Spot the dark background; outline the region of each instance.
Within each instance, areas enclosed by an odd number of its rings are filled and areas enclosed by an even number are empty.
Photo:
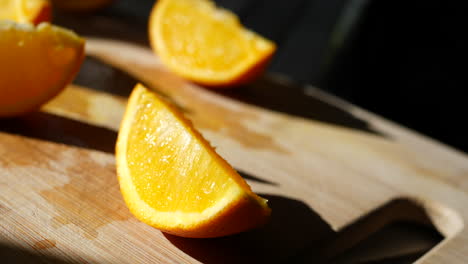
[[[276,42],[280,48],[269,68],[270,71],[282,73],[301,83],[308,83],[330,92],[359,106],[467,152],[468,148],[466,121],[466,97],[468,85],[466,53],[468,26],[468,10],[462,1],[423,1],[339,0],[216,0],[219,4],[236,12],[244,24]]]
[[[278,45],[278,50],[267,71],[282,74],[301,84],[310,84],[351,102],[363,108],[464,151],[468,153],[468,147],[465,104],[468,85],[466,70],[467,53],[468,9],[463,1],[317,0],[215,0],[219,5],[235,12],[246,26],[275,41]],[[110,8],[113,15],[120,13],[133,14],[132,20],[140,23],[142,28],[146,28],[147,18],[155,0],[116,1]],[[133,39],[144,35],[146,41],[146,32],[126,37]],[[300,85],[289,89],[302,89]]]

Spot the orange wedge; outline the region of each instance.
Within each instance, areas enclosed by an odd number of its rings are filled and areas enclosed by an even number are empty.
[[[27,23],[38,24],[42,22],[46,22],[51,20],[51,16],[52,10],[50,2],[47,0],[0,0],[0,20],[10,20],[21,23]]]
[[[19,115],[36,109],[59,93],[74,77],[78,71],[84,57],[84,40],[72,32],[62,28],[43,23],[35,27],[30,24],[18,24],[4,19],[0,24],[0,117]]]
[[[137,85],[131,95],[119,132],[116,149],[117,170],[121,191],[129,209],[141,221],[168,233],[185,237],[203,238],[224,236],[248,230],[263,224],[268,218],[270,211],[266,201],[255,194],[240,175],[222,158],[218,154],[183,115],[173,106],[141,85]]]
[[[259,35],[243,27],[234,13],[218,8],[209,0],[158,0],[151,13],[149,24],[149,31],[152,48],[162,61],[169,69],[185,78],[195,82],[214,87],[232,86],[250,81],[262,73],[266,65],[276,50],[275,44]]]

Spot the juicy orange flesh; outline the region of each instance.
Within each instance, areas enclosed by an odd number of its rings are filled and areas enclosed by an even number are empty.
[[[14,20],[15,22],[16,17],[15,6],[15,2],[10,0],[0,0],[0,18],[3,19],[7,19]]]
[[[239,22],[236,16],[228,11],[218,8],[211,2],[203,0],[197,1],[177,0],[165,5],[163,18],[161,22],[160,33],[165,41],[164,47],[173,61],[185,68],[203,71],[208,75],[210,71],[217,72],[227,70],[231,70],[233,66],[246,61],[253,60],[256,53],[265,53],[272,48],[272,42],[267,44],[267,40],[261,39],[258,35],[243,28]]]
[[[42,0],[0,0],[0,19],[6,19],[18,22],[32,22],[39,14],[42,8],[50,5],[48,1]]]
[[[79,40],[77,36],[70,32],[62,30],[45,23],[35,28],[29,25],[21,25],[2,22],[0,25],[0,58],[2,58],[2,63],[0,63],[0,89],[1,93],[0,100],[0,113],[2,108],[21,107],[18,105],[29,105],[45,95],[45,91],[50,90],[54,90],[55,86],[64,84],[69,76],[67,73],[81,56],[79,46],[83,44],[83,40]],[[22,98],[22,102],[18,103],[18,98]]]
[[[41,8],[45,5],[45,1],[37,0],[28,0],[24,1],[20,1],[23,3],[18,7],[22,10],[19,11],[23,13],[21,14],[30,15],[28,14],[35,15],[36,15]]]
[[[166,212],[178,211],[187,212],[200,212],[212,206],[221,199],[230,187],[239,183],[232,177],[230,169],[213,159],[213,154],[209,152],[197,137],[193,136],[191,128],[183,122],[160,101],[154,99],[155,95],[148,93],[142,93],[129,136],[128,145],[126,156],[130,175],[137,192],[142,200],[157,211]]]

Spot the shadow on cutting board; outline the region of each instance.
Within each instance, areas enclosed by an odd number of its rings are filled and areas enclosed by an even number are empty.
[[[60,264],[71,263],[70,260],[61,259],[56,256],[40,254],[31,250],[28,250],[0,243],[0,255],[1,263],[8,264],[36,264],[49,263]]]
[[[325,123],[354,129],[380,136],[386,136],[381,133],[370,126],[368,122],[357,117],[351,114],[347,109],[336,106],[323,100],[316,96],[309,96],[304,93],[304,89],[297,84],[290,82],[284,82],[272,75],[265,75],[256,81],[241,87],[236,87],[232,89],[213,91],[218,94],[239,101],[294,116],[313,120]],[[83,64],[80,71],[74,81],[75,84],[96,90],[120,96],[128,97],[136,83],[141,82],[130,74],[120,69],[106,63],[97,58],[87,56]],[[152,87],[153,89],[158,90],[158,87]]]
[[[269,180],[263,179],[260,178],[247,173],[236,168],[236,170],[244,179],[253,181],[264,184],[275,186],[279,186],[280,185],[276,182],[274,182]]]
[[[316,243],[325,238],[331,237],[334,233],[330,226],[316,213],[305,204],[300,201],[276,195],[260,195],[268,200],[272,210],[272,215],[270,220],[266,226],[252,231],[226,237],[207,239],[197,239],[185,238],[164,234],[169,241],[186,253],[203,263],[279,263],[287,261],[295,250],[305,244]]]
[[[387,263],[400,264],[413,263],[445,238],[438,232],[424,209],[411,200],[403,198],[397,198],[363,216],[359,219],[344,228],[330,239],[324,240],[320,252],[320,257],[318,263],[356,264],[369,263],[382,264]],[[294,263],[315,263],[316,257],[310,254],[316,245],[310,244],[301,250],[291,261]]]
[[[339,232],[335,232],[315,211],[301,201],[275,195],[260,195],[268,199],[273,212],[269,224],[259,229],[228,237],[208,239],[199,239],[183,238],[171,235],[165,233],[166,238],[181,250],[201,262],[206,263],[345,263],[371,263],[378,264],[391,263],[395,264],[412,263],[444,239],[442,235],[435,230],[424,210],[409,200],[397,199],[375,210]]]
[[[251,83],[233,89],[221,90],[217,91],[219,94],[239,101],[295,116],[335,125],[354,129],[380,136],[386,136],[381,133],[370,126],[367,121],[361,119],[351,114],[348,110],[329,103],[322,99],[316,96],[310,96],[305,94],[304,86],[297,84],[292,81],[282,79],[273,74],[263,76]]]
[[[19,117],[6,119],[2,119],[0,123],[0,131],[42,140],[50,141],[83,148],[92,149],[109,153],[114,153],[115,144],[117,137],[117,132],[101,127],[100,127],[44,112],[34,112],[27,115]]]
[[[0,131],[32,138],[83,148],[105,152],[110,154],[114,154],[117,137],[117,132],[106,128],[96,126],[64,117],[44,112],[35,112],[24,116],[6,119],[2,119],[0,123]],[[257,177],[242,171],[238,170],[239,174],[245,179],[268,185],[278,186],[278,183]]]

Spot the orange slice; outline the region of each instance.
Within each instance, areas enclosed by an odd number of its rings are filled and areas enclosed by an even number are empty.
[[[35,27],[30,24],[19,24],[5,20],[0,22],[0,117],[17,115],[34,110],[58,94],[74,77],[78,71],[84,57],[84,40],[72,32],[62,28],[43,23]]]
[[[230,86],[248,82],[260,74],[275,51],[276,47],[274,43],[247,29],[242,26],[234,13],[217,7],[210,0],[158,0],[151,13],[149,24],[150,41],[153,49],[159,56],[162,62],[171,70],[187,79],[206,85],[216,87]]]
[[[10,20],[21,23],[32,23],[37,25],[42,22],[46,22],[51,20],[51,16],[52,10],[50,2],[47,0],[0,0],[0,20]]]
[[[259,226],[267,220],[270,213],[266,200],[254,194],[240,175],[223,159],[215,151],[184,116],[173,106],[141,85],[137,85],[131,95],[119,132],[116,149],[117,170],[122,194],[131,212],[140,220],[165,232],[186,237],[219,237],[244,231]]]

